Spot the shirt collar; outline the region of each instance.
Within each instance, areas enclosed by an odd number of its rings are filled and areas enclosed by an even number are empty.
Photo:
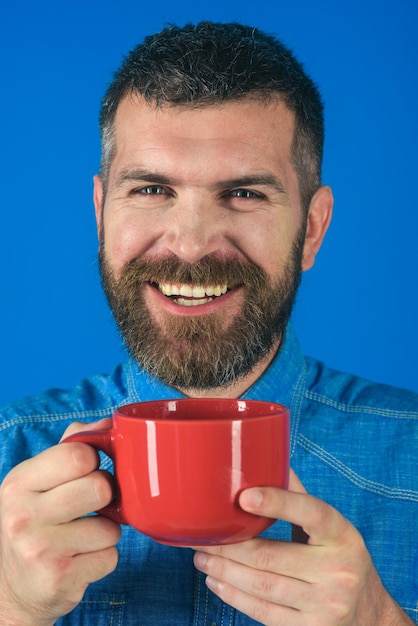
[[[305,368],[305,360],[301,350],[292,324],[289,324],[285,332],[282,343],[278,352],[268,368],[263,374],[243,396],[246,399],[255,399],[281,403],[290,406],[294,400],[295,390],[298,389],[301,376],[304,372]]]
[[[299,387],[301,378],[304,372],[305,362],[292,324],[288,324],[280,349],[268,368],[263,374],[243,395],[243,399],[255,399],[281,403],[290,406],[295,400],[295,393]],[[157,379],[150,376],[139,368],[137,364],[132,358],[128,365],[129,379],[128,383],[129,389],[129,394],[133,401],[147,401],[161,399],[181,398],[186,396],[177,390],[166,385]]]

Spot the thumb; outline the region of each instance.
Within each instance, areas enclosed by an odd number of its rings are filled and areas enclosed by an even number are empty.
[[[290,468],[289,479],[289,491],[306,494],[307,492],[305,488],[300,480],[294,471]]]
[[[289,491],[302,494],[307,494],[306,490],[302,483],[294,471],[290,467],[289,482]],[[309,542],[309,536],[300,525],[292,524],[292,542],[296,543],[305,544]]]

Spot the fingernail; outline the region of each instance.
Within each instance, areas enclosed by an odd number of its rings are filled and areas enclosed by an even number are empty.
[[[206,554],[202,552],[196,552],[194,556],[194,563],[197,569],[205,569],[207,562],[208,558]]]
[[[244,491],[241,496],[240,501],[241,505],[247,508],[255,509],[260,507],[263,501],[263,495],[261,491],[257,488],[251,488]]]
[[[210,576],[207,576],[205,582],[207,586],[212,592],[216,593],[220,591],[221,584],[220,581]]]

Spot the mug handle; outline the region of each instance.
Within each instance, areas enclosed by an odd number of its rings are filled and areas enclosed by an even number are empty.
[[[61,443],[79,442],[89,444],[97,450],[103,452],[115,462],[114,458],[113,437],[113,428],[102,430],[94,430],[75,433],[65,438]],[[105,516],[120,524],[126,525],[128,523],[125,519],[122,512],[122,507],[119,492],[115,498],[108,505],[97,511],[98,514]],[[116,464],[115,466],[115,474],[116,472]]]

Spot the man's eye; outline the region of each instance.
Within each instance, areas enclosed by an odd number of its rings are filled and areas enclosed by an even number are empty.
[[[147,195],[162,195],[166,193],[166,191],[164,187],[159,185],[147,185],[149,186],[139,188],[135,190],[135,194],[136,193]]]
[[[247,189],[236,189],[230,192],[233,197],[248,199],[258,199],[262,197],[261,194],[258,193],[254,191]]]

